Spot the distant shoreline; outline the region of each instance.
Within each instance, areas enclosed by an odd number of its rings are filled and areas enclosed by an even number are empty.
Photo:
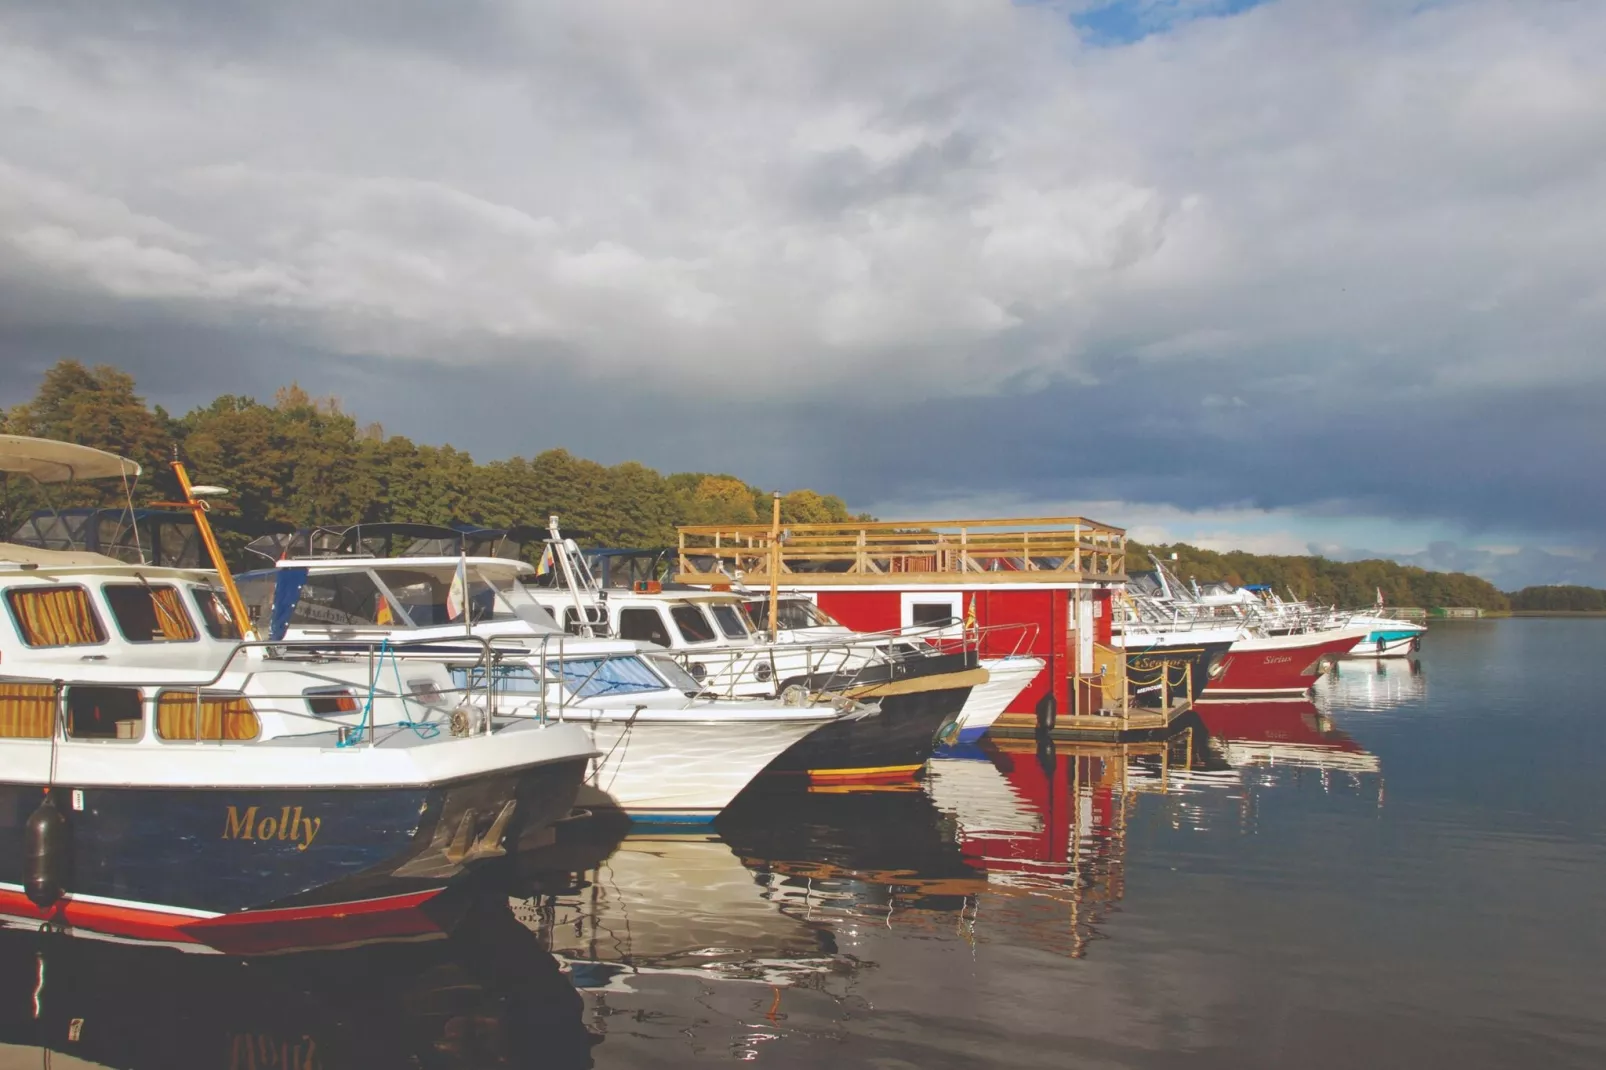
[[[1581,610],[1577,611],[1555,610],[1512,610],[1502,615],[1508,615],[1514,617],[1565,617],[1598,618],[1606,617],[1606,611],[1595,611]]]

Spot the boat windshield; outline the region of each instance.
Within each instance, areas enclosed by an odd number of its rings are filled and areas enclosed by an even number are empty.
[[[683,639],[687,644],[710,642],[716,639],[714,630],[708,619],[697,605],[693,603],[683,602],[670,606],[670,615]]]
[[[839,623],[807,598],[780,598],[777,603],[777,625],[779,630],[798,630],[816,627],[841,627]],[[769,605],[766,598],[746,602],[747,612],[758,629],[768,629]]]
[[[557,669],[568,692],[576,698],[589,698],[607,695],[630,694],[666,690],[666,684],[639,655],[615,656],[617,657],[565,659],[557,663]]]
[[[751,635],[745,616],[734,603],[716,602],[708,606],[724,637],[734,639],[746,639]]]
[[[474,565],[465,567],[466,589],[456,589],[458,567],[441,564],[425,566],[414,565],[376,568],[373,572],[389,591],[415,627],[427,627],[462,622],[466,611],[470,622],[507,621],[520,619],[509,599],[515,585],[515,574],[511,571],[488,572]],[[403,623],[399,621],[375,621],[380,624]]]
[[[648,654],[645,658],[670,687],[684,692],[689,695],[695,695],[703,690],[703,685],[685,669],[683,665],[672,656],[665,654]]]

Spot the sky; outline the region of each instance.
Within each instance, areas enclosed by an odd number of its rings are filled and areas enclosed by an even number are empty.
[[[420,442],[451,442],[486,460],[558,447],[607,463],[636,459],[663,470],[730,471],[764,487],[812,487],[884,517],[1086,514],[1154,540],[1470,569],[1509,590],[1535,582],[1606,583],[1606,5],[1592,0],[772,0],[393,3],[7,0],[0,26],[0,405],[27,399],[44,369],[64,356],[127,368],[148,398],[178,412],[223,393],[265,396],[292,380]]]

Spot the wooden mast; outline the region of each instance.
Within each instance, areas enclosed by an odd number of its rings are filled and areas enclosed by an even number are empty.
[[[216,571],[219,575],[230,610],[236,620],[242,639],[249,640],[254,638],[254,630],[248,617],[244,603],[207,518],[209,506],[205,500],[197,498],[183,462],[176,458],[170,463],[186,500],[180,503],[157,503],[163,506],[188,509],[191,513]]]

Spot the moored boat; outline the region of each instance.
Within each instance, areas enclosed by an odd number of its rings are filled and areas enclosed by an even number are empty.
[[[712,820],[748,783],[788,748],[844,715],[834,703],[715,696],[662,649],[633,641],[590,638],[565,634],[520,580],[534,571],[529,564],[505,558],[412,556],[395,558],[339,557],[282,559],[274,569],[241,577],[248,611],[271,635],[338,650],[348,643],[386,640],[403,649],[459,662],[454,681],[471,703],[482,704],[487,692],[501,715],[577,726],[588,734],[596,751],[578,801],[583,808],[619,810],[641,824],[696,824]],[[488,672],[477,661],[481,642],[493,643],[498,661]]]
[[[388,687],[358,658],[297,659],[288,648],[271,657],[264,644],[242,642],[226,574],[219,592],[212,573],[126,564],[104,556],[0,545],[0,816],[0,923],[36,927],[45,923],[85,935],[244,954],[441,934],[456,920],[441,894],[522,841],[538,839],[571,808],[593,746],[578,728],[531,722],[504,725],[460,705],[444,665],[410,661]],[[112,455],[64,443],[0,436],[0,470],[45,481],[135,476],[139,466]]]

